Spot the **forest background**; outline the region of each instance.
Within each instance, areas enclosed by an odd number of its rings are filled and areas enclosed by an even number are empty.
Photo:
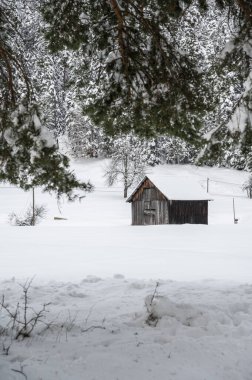
[[[252,169],[252,148],[251,108],[252,86],[251,77],[252,38],[251,34],[252,6],[248,0],[230,0],[136,1],[132,0],[91,2],[86,0],[10,0],[2,0],[0,7],[0,127],[2,143],[0,149],[1,162],[0,179],[16,184],[26,189],[38,185],[44,186],[45,190],[56,190],[59,195],[65,193],[71,198],[73,188],[81,186],[84,190],[91,190],[90,183],[79,183],[69,168],[68,158],[57,149],[62,144],[67,155],[77,157],[115,157],[125,154],[125,146],[131,160],[140,155],[146,163],[153,166],[162,163],[192,163],[222,166],[248,170]]]

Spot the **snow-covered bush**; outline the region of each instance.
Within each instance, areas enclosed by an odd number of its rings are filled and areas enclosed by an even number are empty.
[[[35,328],[39,327],[39,325],[49,325],[45,321],[45,317],[47,312],[47,308],[49,303],[42,305],[39,311],[34,310],[29,304],[29,292],[31,285],[33,279],[25,281],[27,282],[21,286],[23,292],[23,296],[20,302],[15,305],[10,305],[6,302],[4,294],[0,302],[0,307],[3,314],[3,319],[6,320],[6,327],[4,328],[5,334],[10,336],[14,339],[22,339],[30,337]]]
[[[43,205],[38,206],[38,205],[34,207],[34,211],[32,206],[29,207],[23,216],[18,215],[15,213],[11,213],[9,216],[9,220],[10,224],[17,226],[32,226],[38,224],[45,216],[47,211],[45,206]]]
[[[251,200],[252,196],[252,175],[250,175],[250,176],[246,182],[244,183],[242,189],[243,187],[243,190],[247,192],[247,195]]]

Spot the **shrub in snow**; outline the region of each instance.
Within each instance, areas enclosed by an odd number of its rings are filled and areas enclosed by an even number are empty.
[[[243,185],[242,189],[247,192],[247,195],[251,200],[252,196],[252,177],[251,175],[248,179]]]
[[[39,311],[35,311],[29,304],[29,291],[31,286],[32,280],[27,280],[25,284],[21,285],[23,292],[23,296],[21,302],[18,302],[17,305],[12,306],[7,303],[3,294],[0,304],[1,309],[7,322],[6,324],[5,333],[15,339],[22,339],[30,337],[35,328],[42,324],[48,326],[49,328],[49,324],[45,322],[45,318],[48,304],[44,304]]]
[[[9,220],[12,225],[19,226],[32,226],[37,224],[45,217],[46,213],[46,209],[44,205],[39,205],[41,206],[35,206],[34,211],[32,206],[29,207],[26,212],[23,216],[20,216],[15,213],[11,213],[9,216]]]
[[[202,317],[202,312],[194,308],[190,305],[185,304],[181,304],[173,302],[168,298],[164,296],[156,296],[154,300],[150,303],[150,299],[152,299],[152,296],[147,296],[145,300],[145,305],[147,305],[148,315],[147,320],[146,318],[146,323],[151,326],[156,326],[161,319],[165,317],[171,318],[186,326],[190,326],[194,325],[194,321],[200,317]]]
[[[153,294],[146,297],[145,300],[145,306],[147,310],[148,315],[146,319],[146,323],[151,326],[156,326],[158,322],[159,318],[158,317],[155,313],[153,307],[154,303],[155,305],[155,300],[157,297],[157,291],[159,284],[157,281]]]
[[[145,321],[148,325],[156,327],[159,322],[163,319],[167,319],[175,321],[178,323],[188,327],[193,326],[199,326],[203,327],[207,324],[207,320],[206,316],[203,311],[188,304],[180,303],[175,303],[165,296],[158,295],[157,291],[159,284],[158,282],[152,295],[148,295],[145,299],[145,306],[147,310],[147,317]]]

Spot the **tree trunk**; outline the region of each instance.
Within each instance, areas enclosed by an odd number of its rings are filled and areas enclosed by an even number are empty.
[[[127,198],[127,190],[128,190],[126,186],[124,188],[124,198]]]
[[[124,161],[124,198],[127,198],[128,182],[128,154],[125,154]]]

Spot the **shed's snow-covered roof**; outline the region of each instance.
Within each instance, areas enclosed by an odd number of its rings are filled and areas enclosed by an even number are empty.
[[[127,201],[131,201],[132,197],[141,186],[145,179],[149,179],[163,194],[167,198],[170,200],[211,200],[208,194],[204,190],[198,181],[194,180],[191,176],[175,176],[169,175],[165,176],[151,176],[147,175],[140,183],[128,199]]]

